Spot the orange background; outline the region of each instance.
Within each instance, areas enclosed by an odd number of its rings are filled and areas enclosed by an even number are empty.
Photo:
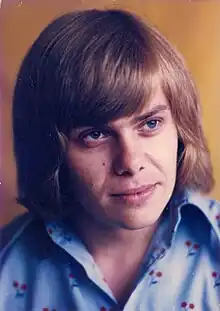
[[[203,109],[203,121],[211,152],[216,182],[216,187],[211,195],[215,198],[220,200],[220,137],[220,86],[219,82],[220,62],[220,38],[219,34],[220,24],[220,1],[195,1],[191,2],[178,0],[170,2],[162,1],[130,0],[116,1],[58,0],[3,0],[0,16],[0,88],[0,103],[1,115],[0,126],[1,140],[0,193],[1,197],[0,214],[0,225],[7,222],[18,213],[22,212],[23,208],[18,206],[15,201],[16,193],[16,180],[15,165],[12,150],[11,115],[11,99],[17,70],[20,63],[30,45],[42,29],[56,16],[71,10],[86,8],[99,8],[118,7],[128,9],[153,22],[183,54],[194,76],[200,92]]]

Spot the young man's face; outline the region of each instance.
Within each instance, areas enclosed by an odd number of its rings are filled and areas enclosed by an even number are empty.
[[[176,180],[177,158],[178,139],[176,127],[173,120],[166,100],[162,92],[158,89],[146,107],[141,113],[128,117],[124,117],[99,128],[86,127],[74,130],[69,144],[68,155],[70,166],[73,172],[74,183],[78,202],[83,206],[85,212],[95,221],[106,225],[127,229],[139,229],[155,224],[172,195]]]

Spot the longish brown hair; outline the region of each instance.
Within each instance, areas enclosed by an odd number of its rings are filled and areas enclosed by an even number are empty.
[[[68,211],[68,205],[74,200],[69,171],[61,138],[68,139],[73,128],[84,125],[95,125],[102,124],[121,117],[131,115],[143,108],[149,100],[156,86],[160,85],[169,103],[172,115],[178,130],[179,139],[178,162],[176,189],[188,188],[207,193],[212,189],[214,183],[209,152],[202,127],[200,105],[197,92],[191,76],[179,54],[156,28],[143,22],[133,14],[120,10],[85,10],[64,15],[58,18],[45,28],[33,44],[23,61],[18,75],[14,93],[13,108],[14,147],[17,166],[18,190],[18,201],[29,209],[34,210],[46,217],[54,217]]]

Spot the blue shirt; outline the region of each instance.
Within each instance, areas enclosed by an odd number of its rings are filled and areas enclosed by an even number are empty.
[[[79,238],[70,231],[65,223],[57,222],[51,222],[45,223],[28,213],[22,216],[8,226],[3,229],[1,237],[3,247],[1,252],[0,263],[0,311],[137,311],[184,311],[188,310],[203,311],[215,311],[220,310],[220,204],[216,201],[205,198],[196,193],[187,191],[182,197],[177,198],[166,208],[163,220],[155,233],[142,264],[140,276],[125,306],[120,307],[93,258]],[[5,240],[11,235],[9,242]]]

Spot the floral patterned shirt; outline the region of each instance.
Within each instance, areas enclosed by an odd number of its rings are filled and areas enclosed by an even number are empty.
[[[186,191],[184,195],[174,200],[165,210],[163,220],[155,233],[142,264],[140,275],[127,302],[123,307],[118,303],[93,258],[79,238],[70,231],[65,223],[57,222],[44,222],[28,213],[18,218],[2,230],[1,239],[2,249],[0,255],[0,311],[130,311],[184,311],[188,310],[203,311],[220,311],[220,204],[191,191]]]

